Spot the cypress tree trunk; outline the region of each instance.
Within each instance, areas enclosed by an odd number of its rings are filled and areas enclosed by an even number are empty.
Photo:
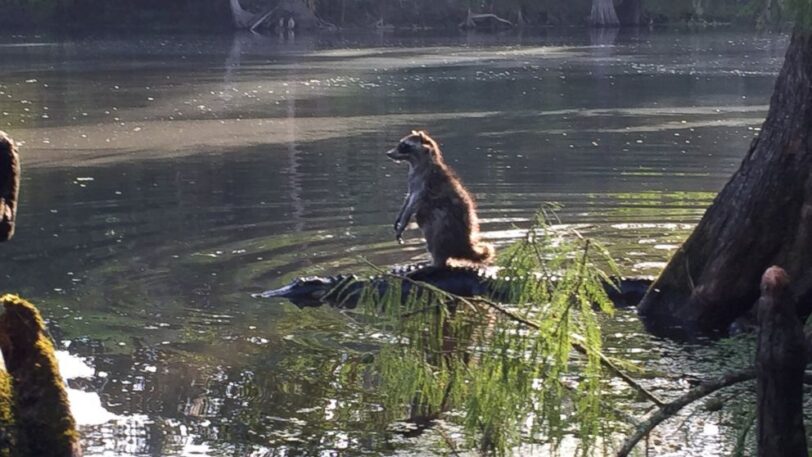
[[[794,279],[793,292],[801,307],[809,308],[812,286],[812,99],[812,34],[797,27],[791,39],[783,67],[777,80],[767,117],[758,138],[754,140],[740,167],[716,198],[684,245],[678,250],[640,304],[639,312],[651,326],[674,325],[703,332],[724,331],[734,319],[751,309],[759,296],[759,280],[762,272],[771,265],[779,265]]]
[[[773,23],[772,12],[772,0],[764,0],[764,4],[761,12],[756,20],[756,24],[758,29],[762,29]]]
[[[704,21],[704,4],[703,0],[692,0],[693,18],[691,18],[695,21]]]
[[[624,0],[616,8],[617,15],[621,25],[627,26],[640,25],[642,18],[642,0]]]
[[[598,27],[615,27],[620,25],[613,2],[613,0],[593,0],[592,5],[591,14],[589,20],[590,25]]]

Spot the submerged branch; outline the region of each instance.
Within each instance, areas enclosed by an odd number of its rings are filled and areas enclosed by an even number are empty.
[[[689,404],[721,389],[738,383],[755,379],[756,375],[755,367],[729,373],[717,379],[705,382],[690,390],[685,394],[678,398],[664,405],[638,426],[633,435],[626,439],[620,451],[616,455],[619,457],[625,457],[629,455],[638,442],[649,434],[656,426],[677,413],[683,408]]]
[[[456,457],[460,457],[460,454],[455,443],[454,442],[442,426],[438,424],[435,428],[435,430],[445,443],[448,447],[451,454]]]

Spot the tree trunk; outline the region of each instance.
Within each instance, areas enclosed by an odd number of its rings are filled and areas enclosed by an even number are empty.
[[[772,27],[778,26],[786,19],[784,16],[787,6],[784,0],[763,0],[762,10],[756,20],[756,26],[758,30],[766,29]]]
[[[238,28],[248,28],[252,25],[253,21],[255,15],[252,13],[243,9],[240,4],[238,0],[230,0],[230,8],[232,13],[232,17],[234,24]]]
[[[694,21],[700,21],[700,22],[704,20],[704,7],[703,0],[692,0],[693,18]]]
[[[781,268],[771,267],[764,273],[761,285],[762,294],[758,304],[759,330],[756,360],[757,378],[757,426],[758,456],[763,457],[781,456],[786,457],[804,457],[808,456],[803,418],[803,382],[806,363],[804,332],[796,311],[795,302],[789,290],[789,278]]]
[[[662,325],[680,326],[689,331],[712,332],[726,329],[733,320],[750,310],[758,298],[761,272],[771,265],[779,265],[797,280],[793,285],[793,293],[808,309],[812,279],[812,137],[812,33],[797,28],[792,36],[783,67],[778,77],[767,116],[758,138],[753,141],[740,167],[715,199],[690,237],[675,254],[639,305],[639,311],[653,330]]]
[[[764,0],[764,3],[761,12],[756,20],[756,26],[758,30],[762,30],[772,24],[773,21],[772,16],[772,0]]]
[[[589,20],[590,25],[598,27],[615,27],[620,25],[620,23],[616,13],[614,5],[612,0],[593,0],[592,5],[591,14]]]
[[[0,242],[9,240],[14,234],[16,214],[20,181],[20,166],[19,159],[14,141],[5,134],[4,132],[0,131]]]
[[[253,31],[258,27],[266,20],[277,10],[278,6],[273,7],[259,14],[255,14],[242,8],[238,0],[230,0],[230,7],[234,24],[237,29],[247,29]]]
[[[632,26],[641,24],[642,16],[642,0],[625,0],[616,7],[617,15],[621,25],[626,26]]]

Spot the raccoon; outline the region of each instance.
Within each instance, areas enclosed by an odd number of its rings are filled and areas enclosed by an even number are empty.
[[[432,258],[432,265],[436,267],[448,267],[450,259],[453,263],[467,263],[482,264],[491,261],[495,253],[493,246],[479,241],[479,225],[473,200],[453,171],[444,162],[442,153],[436,141],[423,131],[412,131],[411,134],[401,139],[397,146],[386,153],[389,158],[396,161],[405,161],[409,163],[408,184],[408,193],[394,225],[396,239],[402,243],[402,234],[414,214],[427,242],[427,248]]]

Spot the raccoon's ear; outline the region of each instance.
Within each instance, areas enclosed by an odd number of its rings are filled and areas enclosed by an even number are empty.
[[[422,130],[417,132],[420,138],[422,143],[430,143],[428,133]]]

